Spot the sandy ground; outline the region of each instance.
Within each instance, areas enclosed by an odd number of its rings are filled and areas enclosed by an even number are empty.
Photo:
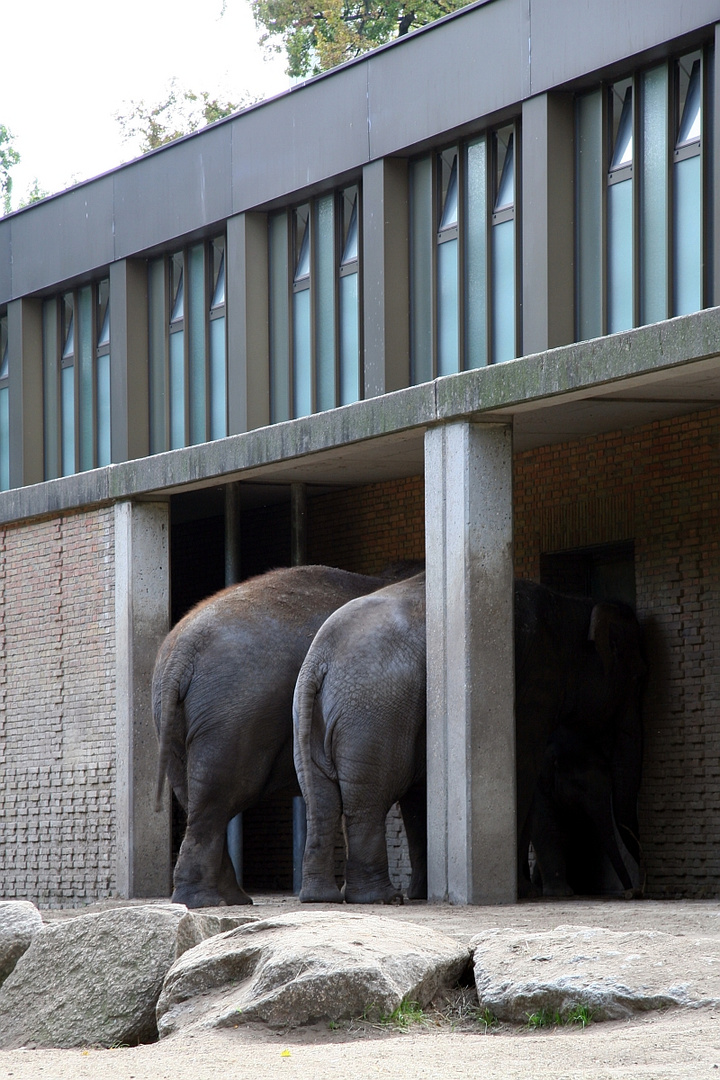
[[[504,1025],[486,1031],[483,1024],[459,1018],[459,1012],[447,1004],[441,1013],[428,1013],[423,1021],[401,1031],[355,1022],[332,1028],[326,1024],[277,1034],[257,1025],[199,1035],[182,1034],[149,1046],[110,1049],[0,1051],[0,1079],[30,1080],[273,1080],[277,1077],[310,1080],[387,1077],[397,1080],[452,1077],[497,1080],[621,1080],[629,1078],[700,1080],[720,1077],[720,1009],[674,1009],[621,1022],[590,1024],[585,1028],[526,1029]],[[720,903],[716,901],[564,901],[526,903],[510,907],[473,908],[414,904],[374,910],[391,918],[429,925],[465,941],[489,927],[549,929],[568,924],[623,929],[652,929],[671,934],[720,939]],[[254,913],[262,917],[300,907],[293,897],[260,897]]]

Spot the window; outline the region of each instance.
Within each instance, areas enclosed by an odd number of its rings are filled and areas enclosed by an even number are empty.
[[[45,478],[50,479],[109,464],[111,459],[110,440],[110,318],[109,282],[107,278],[91,285],[86,285],[45,301],[43,305],[43,357]]]
[[[664,62],[576,99],[576,334],[581,340],[699,310],[706,303],[705,260],[703,245],[703,134],[709,119],[703,116],[705,56],[700,50],[671,61]]]
[[[150,434],[152,454],[227,436],[226,282],[225,238],[218,237],[209,242],[195,244],[168,256],[152,260],[148,264]]]
[[[8,490],[10,486],[9,471],[9,361],[8,338],[8,321],[6,315],[1,315],[0,320],[0,490]]]
[[[360,311],[360,229],[361,213],[359,188],[355,185],[338,192],[324,195],[288,210],[271,215],[268,222],[271,379],[271,418],[273,422],[306,415],[359,400],[362,390]]]
[[[518,355],[517,296],[515,125],[508,125],[478,138],[417,159],[410,163],[411,367],[414,384],[439,376],[510,359]]]

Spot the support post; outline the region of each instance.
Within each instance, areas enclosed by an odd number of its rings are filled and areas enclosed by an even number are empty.
[[[425,447],[427,598],[428,899],[461,904],[513,903],[516,898],[516,810],[514,694],[514,619],[512,544],[512,435],[509,426],[477,424],[461,421],[428,430]]]
[[[116,778],[117,826],[117,887],[120,897],[168,897],[171,885],[171,794],[166,783],[162,811],[155,810],[158,757],[158,745],[152,717],[151,682],[156,653],[169,628],[169,503],[134,503],[127,501],[115,505],[115,603],[117,712],[117,757]]]

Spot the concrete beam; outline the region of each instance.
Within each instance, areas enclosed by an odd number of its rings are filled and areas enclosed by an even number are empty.
[[[151,708],[151,678],[158,648],[169,628],[169,503],[163,502],[137,504],[127,501],[115,505],[116,680],[117,696],[116,818],[117,824],[117,887],[120,897],[164,897],[171,892],[171,818],[169,785],[165,785],[163,811],[155,812],[158,749]]]
[[[427,605],[428,899],[463,904],[513,903],[516,898],[516,843],[512,524],[512,435],[509,426],[457,422],[434,428],[425,435]]]

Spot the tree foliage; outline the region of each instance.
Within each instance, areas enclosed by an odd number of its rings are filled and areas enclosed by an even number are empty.
[[[466,0],[367,0],[327,0],[327,5],[321,11],[312,0],[253,0],[252,4],[256,25],[264,31],[261,41],[279,52],[285,51],[288,59],[287,73],[292,77],[303,77],[316,74],[356,57],[381,44],[458,9]]]
[[[176,139],[193,132],[230,114],[251,103],[251,98],[244,96],[240,102],[223,101],[213,97],[206,91],[198,92],[185,89],[178,84],[177,80],[171,80],[166,94],[160,102],[149,104],[142,100],[127,102],[124,108],[115,115],[125,141],[138,141],[140,153],[146,153]]]
[[[11,209],[12,181],[11,170],[20,162],[20,155],[13,145],[13,136],[5,125],[0,124],[0,198],[3,213],[8,214]]]

